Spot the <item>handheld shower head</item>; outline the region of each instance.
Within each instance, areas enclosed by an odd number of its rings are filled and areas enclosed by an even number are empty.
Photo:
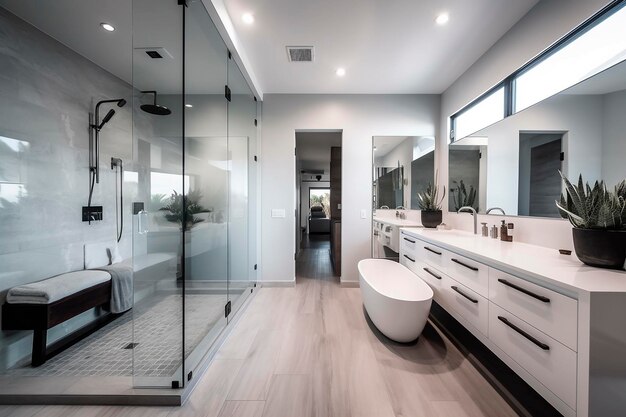
[[[111,109],[105,116],[101,122],[97,127],[98,132],[100,130],[101,130],[104,125],[109,122],[114,115],[115,114],[115,110]]]

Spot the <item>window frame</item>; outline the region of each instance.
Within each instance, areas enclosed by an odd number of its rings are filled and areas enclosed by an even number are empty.
[[[575,40],[589,30],[596,26],[621,9],[626,7],[626,0],[613,0],[590,17],[529,61],[516,70],[511,74],[483,93],[449,117],[449,143],[452,143],[461,138],[456,138],[456,123],[458,117],[483,101],[500,88],[504,87],[504,101],[502,104],[504,112],[504,119],[516,113],[515,109],[516,89],[516,79],[521,75],[530,70]]]

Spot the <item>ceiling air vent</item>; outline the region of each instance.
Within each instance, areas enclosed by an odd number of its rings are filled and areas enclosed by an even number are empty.
[[[136,48],[133,48],[137,51],[144,52],[149,58],[154,59],[161,59],[166,58],[173,59],[173,57],[165,48],[161,47],[140,47]]]
[[[289,63],[290,62],[312,62],[314,57],[313,48],[312,46],[286,46]]]

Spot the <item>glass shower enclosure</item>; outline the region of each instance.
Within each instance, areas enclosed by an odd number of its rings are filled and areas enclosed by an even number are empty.
[[[133,160],[137,178],[137,188],[132,207],[135,306],[133,310],[133,381],[135,387],[183,387],[192,379],[194,372],[211,351],[215,341],[256,286],[256,171],[254,154],[257,146],[257,100],[202,3],[196,1],[181,6],[170,0],[133,0]]]

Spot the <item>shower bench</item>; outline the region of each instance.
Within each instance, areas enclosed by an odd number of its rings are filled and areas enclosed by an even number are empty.
[[[6,302],[2,305],[2,330],[33,330],[32,360],[30,364],[34,367],[42,365],[49,358],[55,355],[96,330],[116,318],[119,314],[107,314],[69,334],[47,347],[47,331],[51,328],[68,320],[94,307],[107,307],[110,301],[111,293],[111,279],[79,290],[59,299],[46,304]],[[68,273],[50,279],[60,279],[73,273]]]

